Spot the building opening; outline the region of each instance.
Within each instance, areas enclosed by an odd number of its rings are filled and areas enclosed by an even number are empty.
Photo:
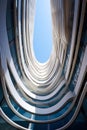
[[[42,63],[46,62],[49,58],[51,54],[52,48],[52,26],[51,11],[50,0],[46,0],[40,1],[42,0],[37,0],[36,3],[36,8],[35,19],[34,28],[34,32],[33,47],[35,56],[38,62]]]

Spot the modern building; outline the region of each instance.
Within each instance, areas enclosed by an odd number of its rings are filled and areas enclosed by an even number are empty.
[[[0,117],[0,130],[41,130],[60,130],[87,129],[87,95],[87,0],[50,0],[51,7],[52,25],[52,34],[53,42],[52,51],[48,61],[44,63],[40,63],[35,57],[33,49],[33,45],[34,25],[35,16],[36,0],[0,0]]]

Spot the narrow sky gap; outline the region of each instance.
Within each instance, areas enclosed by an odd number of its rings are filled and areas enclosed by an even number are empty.
[[[46,62],[49,58],[51,53],[52,47],[52,26],[51,13],[50,0],[36,0],[36,12],[35,17],[34,32],[34,38],[33,42],[34,41],[33,45],[35,56],[38,61],[42,63]]]

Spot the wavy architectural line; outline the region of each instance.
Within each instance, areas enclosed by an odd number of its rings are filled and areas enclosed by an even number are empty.
[[[1,89],[3,97],[0,98],[0,102],[4,101],[7,106],[8,111],[6,111],[1,102],[0,109],[0,116],[7,122],[11,125],[18,129],[25,130],[33,130],[33,125],[48,125],[47,128],[53,123],[56,124],[54,129],[63,130],[69,127],[73,123],[77,116],[79,112],[86,94],[87,94],[87,82],[86,78],[87,74],[87,41],[86,39],[87,27],[85,24],[87,21],[87,0],[80,1],[82,0],[50,0],[51,6],[52,24],[53,30],[52,35],[53,33],[53,43],[52,52],[48,61],[42,64],[37,61],[34,54],[33,49],[33,38],[34,26],[35,8],[36,0],[15,0],[14,2],[10,0],[1,0],[0,3],[0,71]],[[26,122],[27,126],[25,123],[19,123],[10,117],[13,115],[20,121]],[[9,115],[8,110],[10,113]]]

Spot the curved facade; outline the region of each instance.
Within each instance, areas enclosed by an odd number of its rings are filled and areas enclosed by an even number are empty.
[[[50,0],[51,7],[53,38],[53,43],[52,52],[49,59],[46,63],[39,63],[36,59],[33,50],[33,43],[34,23],[36,0],[15,0],[14,2],[11,0],[1,0],[0,3],[0,79],[1,83],[0,94],[1,92],[0,101],[0,114],[3,119],[8,123],[14,127],[18,129],[25,130],[33,130],[33,129],[37,130],[41,129],[54,130],[54,129],[59,130],[63,130],[68,128],[75,120],[83,104],[83,101],[87,92],[87,40],[87,2],[86,0],[80,1],[82,0]]]

